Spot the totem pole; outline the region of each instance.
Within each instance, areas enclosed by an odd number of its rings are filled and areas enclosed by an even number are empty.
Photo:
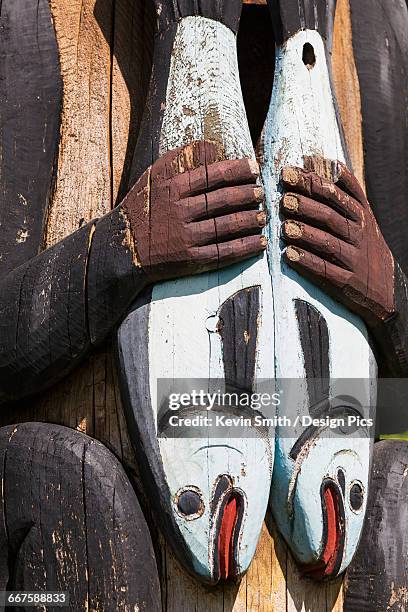
[[[367,428],[332,432],[324,425],[303,426],[301,417],[373,416],[377,371],[404,378],[408,371],[407,195],[408,10],[400,0],[247,0],[242,31],[263,24],[237,55],[242,0],[82,0],[2,0],[0,12],[0,187],[0,590],[69,593],[70,610],[293,610],[372,612],[406,607],[406,442],[371,443]],[[186,385],[247,395],[260,391],[266,379],[284,391],[276,416],[300,417],[296,428],[249,426],[242,436],[216,435],[204,426],[178,436],[170,433],[168,395]],[[244,75],[256,75],[260,33],[269,46],[276,45],[276,63],[262,59],[272,91],[262,90],[270,106],[266,118]],[[215,414],[253,417],[253,410],[215,405]],[[188,404],[178,412],[188,418],[203,412]],[[341,578],[349,566],[343,601]]]

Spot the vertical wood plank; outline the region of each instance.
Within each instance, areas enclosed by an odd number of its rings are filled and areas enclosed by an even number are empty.
[[[112,187],[113,203],[117,203],[126,194],[131,164],[143,113],[151,73],[153,45],[155,22],[154,2],[121,0],[115,0],[114,7],[114,27],[112,49],[112,95],[111,118],[112,150]]]
[[[272,589],[273,563],[274,546],[265,524],[264,524],[256,555],[249,569],[247,576],[247,593],[246,602],[248,610],[256,610],[259,612],[267,612],[273,608],[273,593]]]
[[[111,206],[110,151],[110,86],[111,62],[110,41],[112,29],[112,0],[63,0],[50,0],[60,55],[61,70],[64,90],[61,129],[61,137],[55,193],[49,209],[49,216],[45,234],[45,246],[52,245],[79,227],[83,222],[106,213]],[[98,8],[99,22],[95,19],[94,11]],[[108,35],[108,40],[101,30],[101,26]]]
[[[362,128],[362,116],[360,86],[354,57],[350,8],[350,0],[337,0],[333,37],[332,66],[334,84],[346,141],[354,172],[360,183],[364,186],[364,158]]]

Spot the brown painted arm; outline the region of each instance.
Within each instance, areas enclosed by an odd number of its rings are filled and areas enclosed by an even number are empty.
[[[260,234],[265,224],[265,215],[258,210],[264,191],[255,185],[259,170],[255,163],[248,160],[216,163],[215,147],[204,143],[196,143],[190,147],[169,152],[146,170],[120,205],[107,215],[86,225],[54,246],[9,273],[0,283],[0,403],[15,400],[47,388],[74,368],[95,345],[103,342],[118,323],[137,294],[152,282],[216,269],[258,254],[265,248],[265,242]],[[193,169],[177,175],[187,157]]]
[[[288,245],[285,254],[287,261],[294,268],[361,317],[366,323],[381,353],[380,369],[385,373],[397,376],[408,376],[408,282],[392,255],[382,235],[368,201],[358,181],[343,164],[335,163],[335,181],[320,178],[316,173],[297,168],[285,168],[281,179],[285,190],[281,206],[285,221],[282,228],[283,238]]]

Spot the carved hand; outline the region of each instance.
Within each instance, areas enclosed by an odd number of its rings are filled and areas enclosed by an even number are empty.
[[[149,283],[221,268],[261,253],[266,247],[266,238],[260,234],[266,222],[266,215],[258,209],[264,197],[263,189],[256,185],[259,170],[255,161],[244,159],[236,161],[217,161],[217,150],[215,145],[197,141],[191,145],[168,152],[145,172],[122,203],[122,207],[129,224],[134,243],[135,259],[146,274]]]
[[[287,167],[282,171],[282,182],[286,192],[282,199],[281,208],[286,220],[283,225],[283,239],[287,242],[286,257],[289,264],[351,310],[359,314],[369,326],[394,315],[394,260],[377,224],[369,203],[358,181],[344,165],[336,162],[336,182],[321,178],[316,174],[299,168]]]

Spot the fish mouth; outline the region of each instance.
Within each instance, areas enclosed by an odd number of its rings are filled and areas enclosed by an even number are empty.
[[[213,523],[211,540],[212,544],[210,552],[213,578],[214,583],[221,581],[230,581],[235,579],[240,575],[239,560],[239,545],[245,506],[245,499],[242,491],[233,487],[231,477],[223,475],[218,478],[212,500],[212,515]]]
[[[338,575],[341,565],[344,551],[345,541],[345,514],[343,498],[340,490],[336,482],[330,479],[326,479],[322,484],[320,493],[322,505],[323,525],[323,549],[318,562],[313,564],[303,565],[300,572],[305,576],[318,580],[328,579]]]

